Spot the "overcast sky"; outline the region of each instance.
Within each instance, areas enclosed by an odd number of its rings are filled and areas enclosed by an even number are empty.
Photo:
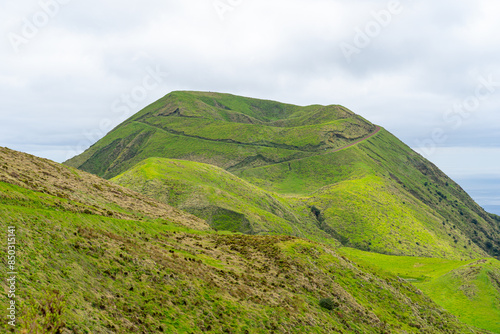
[[[3,0],[0,4],[0,92],[1,102],[0,145],[61,162],[84,150],[130,115],[173,90],[199,90],[224,92],[297,104],[341,104],[390,131],[432,161],[466,188],[480,204],[487,206],[500,204],[500,178],[500,3],[496,0],[465,1],[461,0],[356,1],[314,0],[197,0],[183,1],[155,0],[135,1],[27,0],[23,1]]]

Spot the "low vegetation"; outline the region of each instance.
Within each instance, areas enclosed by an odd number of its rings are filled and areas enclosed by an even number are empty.
[[[86,205],[86,198],[72,200],[71,205],[56,206],[61,197],[3,181],[0,185],[0,221],[17,228],[19,284],[18,300],[22,313],[19,326],[28,331],[38,327],[39,332],[146,333],[156,332],[177,333],[203,332],[212,333],[230,332],[239,333],[299,332],[320,333],[378,333],[382,331],[405,331],[409,333],[472,333],[477,331],[463,325],[409,284],[390,275],[360,267],[325,245],[288,236],[252,236],[190,228],[178,222],[177,216],[158,218],[137,212],[141,219],[133,218],[133,211],[128,211],[128,218],[116,218],[94,212],[78,212],[74,207]],[[59,182],[68,182],[68,192],[85,189],[94,177],[79,171],[80,183],[73,180],[73,171],[69,169],[69,174],[59,173]],[[43,164],[58,166],[17,152],[16,164],[40,163],[38,173],[44,173]],[[330,297],[329,309],[320,306],[320,301]],[[2,291],[1,300],[4,305],[8,298]],[[0,173],[4,179],[10,174],[5,169]],[[116,202],[116,210],[127,211]],[[49,186],[42,179],[37,186]],[[5,249],[0,254],[5,259]]]
[[[277,233],[302,236],[332,244],[338,241],[347,246],[388,254],[469,259],[486,256],[500,256],[500,224],[475,203],[460,187],[437,168],[389,133],[340,106],[298,106],[225,94],[197,92],[172,92],[130,118],[82,154],[65,163],[106,178],[116,178],[125,185],[154,196],[159,200],[186,210],[206,220],[216,228],[247,233]],[[159,160],[153,162],[147,158],[165,158],[209,164],[230,171],[232,175],[198,165],[185,165],[192,173],[168,164],[162,167]],[[321,212],[322,222],[317,221],[310,211],[313,205]],[[148,175],[148,169],[166,170],[165,174]],[[254,199],[263,195],[266,200],[259,203]],[[177,189],[190,188],[190,195]],[[154,168],[144,164],[155,164]],[[206,178],[212,172],[213,178]]]
[[[373,253],[343,247],[339,252],[359,264],[363,264],[375,269],[380,269],[380,272],[391,273],[412,283],[442,307],[458,317],[464,323],[491,331],[496,333],[500,332],[500,307],[498,301],[500,297],[500,262],[494,259],[488,258],[463,261],[433,258],[390,256]]]
[[[205,220],[215,229],[250,234],[283,234],[304,237],[336,246],[340,244],[333,236],[322,230],[317,224],[316,218],[310,211],[304,216],[300,216],[301,211],[289,204],[287,199],[275,193],[263,190],[245,181],[222,169],[215,166],[190,161],[158,158],[148,158],[128,171],[110,180],[111,181],[193,214]]]
[[[97,212],[79,212],[76,207],[88,205],[89,196],[67,200],[69,204],[57,205],[62,198],[47,191],[36,190],[15,180],[23,175],[12,176],[13,163],[17,166],[38,165],[35,174],[49,173],[53,167],[65,170],[49,181],[54,184],[67,183],[67,192],[93,193],[94,176],[16,152],[3,150],[4,154],[16,154],[16,160],[2,159],[5,167],[0,174],[0,220],[10,226],[17,226],[19,285],[18,300],[21,309],[20,326],[27,331],[86,333],[145,333],[156,332],[179,333],[202,332],[267,333],[271,332],[362,333],[404,331],[411,333],[473,333],[479,331],[463,325],[408,283],[390,274],[383,274],[357,265],[326,245],[288,236],[252,236],[187,227],[193,216],[174,211],[166,211],[163,217],[122,207],[127,201],[114,203],[116,212],[127,212],[127,217],[117,218]],[[48,181],[38,178],[37,187],[49,187]],[[2,291],[1,298],[3,305],[8,299]],[[128,195],[144,199],[140,195],[127,191]],[[100,186],[109,185],[107,181],[101,180]],[[5,258],[3,248],[0,255]]]

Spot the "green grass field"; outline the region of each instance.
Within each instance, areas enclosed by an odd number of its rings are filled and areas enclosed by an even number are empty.
[[[349,248],[342,248],[338,251],[359,264],[363,264],[371,268],[377,268],[384,272],[391,273],[412,283],[442,307],[456,316],[462,321],[470,325],[489,330],[496,333],[500,333],[500,270],[500,262],[490,258],[461,261],[433,258],[390,256],[367,252]]]

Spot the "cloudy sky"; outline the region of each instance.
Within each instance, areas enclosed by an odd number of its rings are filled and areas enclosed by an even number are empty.
[[[225,92],[298,104],[342,104],[373,122],[383,126],[436,164],[464,187],[479,203],[500,214],[500,30],[500,3],[496,0],[465,1],[461,0],[354,1],[318,0],[156,0],[134,1],[29,0],[21,1],[0,1],[0,92],[1,102],[0,145],[61,162],[84,150],[130,115],[173,90],[201,90]]]

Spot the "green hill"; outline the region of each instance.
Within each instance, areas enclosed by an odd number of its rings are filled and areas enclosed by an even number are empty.
[[[368,265],[396,275],[411,282],[444,308],[459,317],[459,319],[468,324],[489,330],[496,333],[500,333],[500,307],[498,302],[500,298],[500,262],[493,259],[485,259],[460,261],[432,258],[404,257],[397,257],[365,252],[353,249],[344,248],[339,251],[357,263]]]
[[[69,160],[68,164],[107,178],[113,177],[125,171],[137,163],[148,157],[166,157],[208,163],[227,169],[257,166],[310,156],[347,145],[365,136],[375,130],[375,126],[341,106],[319,106],[301,107],[269,101],[239,97],[227,94],[192,92],[173,92],[149,106],[126,121],[83,154]]]
[[[386,131],[374,125],[341,106],[312,106],[304,107],[225,94],[196,92],[173,92],[138,113],[117,127],[85,152],[65,163],[109,179],[120,175],[117,180],[128,186],[139,184],[135,189],[145,191],[170,204],[184,208],[221,228],[251,233],[262,232],[297,235],[308,226],[306,236],[313,239],[335,238],[347,246],[389,254],[470,259],[487,255],[500,256],[500,222],[477,205],[460,187],[437,168]],[[226,170],[239,178],[217,172],[237,189],[230,203],[221,206],[221,198],[206,195],[206,189],[227,194],[228,187],[222,183],[196,184],[201,176],[193,169],[194,182],[189,185],[195,192],[190,196],[201,201],[191,207],[182,197],[177,199],[172,181],[156,182],[140,169],[147,158],[163,158],[185,160],[213,165]],[[264,191],[271,205],[254,202]],[[177,174],[171,165],[162,179],[170,179],[169,173]],[[250,188],[242,179],[257,187]],[[168,199],[161,192],[172,193]],[[183,176],[181,182],[188,182]]]
[[[0,220],[7,226],[14,226],[17,240],[17,280],[18,332],[45,333],[200,333],[270,333],[369,333],[392,332],[421,333],[482,333],[461,323],[408,283],[392,275],[357,265],[328,246],[303,239],[286,236],[251,236],[211,230],[199,219],[92,175],[43,159],[1,148],[0,153]],[[5,310],[8,301],[6,280],[2,280],[1,304]],[[0,256],[6,259],[6,247],[1,247]],[[2,323],[5,332],[13,332],[9,325]]]
[[[303,237],[333,245],[339,245],[338,241],[329,234],[319,228],[314,215],[310,213],[304,217],[299,215],[301,212],[288,204],[288,200],[274,193],[263,190],[251,184],[216,166],[189,161],[158,158],[150,158],[143,161],[128,171],[112,179],[112,181],[158,200],[172,205],[206,220],[214,229],[254,234],[285,234]]]
[[[194,162],[159,158],[148,158],[128,171],[112,179],[112,181],[196,215],[206,220],[212,226],[218,229],[241,232],[249,234],[274,234],[279,233],[303,237],[333,245],[339,245],[337,238],[345,244],[352,244],[364,249],[386,252],[390,249],[392,253],[454,258],[486,256],[475,244],[461,249],[455,246],[454,238],[458,234],[463,241],[466,237],[457,230],[452,231],[454,237],[449,236],[445,226],[441,226],[441,221],[435,221],[432,210],[421,212],[423,206],[412,200],[396,189],[389,189],[383,179],[372,176],[337,183],[329,187],[325,187],[311,196],[291,197],[263,190],[217,167]],[[400,198],[406,199],[409,203],[401,204]],[[441,228],[433,231],[433,223]],[[324,213],[317,208],[328,208]],[[381,217],[381,211],[387,214]],[[335,222],[329,217],[335,217]],[[357,220],[357,224],[350,223]]]

